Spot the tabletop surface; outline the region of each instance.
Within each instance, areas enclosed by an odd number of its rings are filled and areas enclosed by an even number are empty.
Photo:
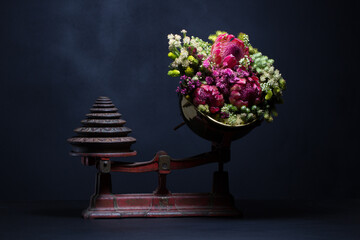
[[[335,239],[360,239],[360,200],[347,200],[296,201],[274,200],[237,200],[237,204],[244,214],[242,219],[230,218],[139,218],[86,220],[81,218],[81,211],[88,206],[88,201],[46,201],[0,202],[0,239],[141,239],[255,239],[324,239],[328,240]]]

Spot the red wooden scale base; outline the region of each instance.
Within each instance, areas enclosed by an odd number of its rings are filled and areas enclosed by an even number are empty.
[[[90,207],[83,212],[83,218],[110,218],[133,217],[179,217],[202,216],[238,216],[239,214],[237,210],[233,208],[233,200],[231,196],[220,196],[209,194],[178,193],[178,194],[157,195],[153,194],[102,194],[92,197]]]
[[[136,155],[136,152],[120,153],[71,153],[73,156],[82,156],[82,163],[87,166],[95,165],[99,171],[96,177],[96,189],[90,200],[90,205],[83,213],[83,218],[111,218],[134,217],[188,217],[192,216],[217,217],[236,217],[241,216],[241,212],[236,209],[233,198],[229,192],[227,172],[223,171],[223,164],[229,160],[230,153],[230,149],[215,149],[214,147],[213,151],[188,158],[182,159],[172,159],[163,151],[158,152],[152,160],[147,162],[139,162],[133,163],[114,161],[110,161],[110,157],[123,157]],[[189,168],[213,162],[219,163],[219,171],[214,173],[213,184],[213,188],[211,193],[172,193],[166,189],[166,176],[173,170]],[[152,171],[158,172],[158,188],[151,194],[112,194],[111,172],[150,172]]]

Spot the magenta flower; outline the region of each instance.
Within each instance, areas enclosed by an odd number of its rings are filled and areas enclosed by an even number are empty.
[[[239,73],[240,78],[241,77],[248,77],[250,74],[248,70],[249,69],[244,68],[246,67],[240,66],[242,67],[238,66],[234,69]]]
[[[180,77],[181,81],[179,82],[179,86],[177,87],[176,92],[181,94],[184,95],[191,94],[196,88],[201,86],[201,82],[185,75],[184,75]]]
[[[209,62],[210,58],[211,57],[209,57],[205,59],[203,63],[203,65],[205,68],[209,68],[210,66],[210,60]]]
[[[206,83],[209,85],[213,84],[214,83],[214,79],[212,77],[208,76],[205,78]]]
[[[248,79],[242,78],[234,84],[230,90],[230,95],[229,99],[230,103],[240,109],[243,106],[249,107],[250,106],[259,104],[261,101],[261,89],[260,85],[259,80],[257,77],[253,76],[251,77],[246,78]]]
[[[215,86],[217,86],[219,90],[224,96],[228,96],[230,93],[230,89],[233,84],[239,80],[238,74],[237,72],[230,69],[231,68],[220,69],[222,68],[217,68],[213,70],[213,78],[215,81]]]
[[[220,109],[224,104],[224,99],[222,94],[221,94],[216,86],[213,86],[202,84],[199,88],[195,89],[194,97],[193,102],[195,106],[208,104],[209,105],[209,109],[211,113],[216,113],[220,111]]]
[[[232,68],[237,65],[238,65],[238,61],[246,55],[250,55],[249,54],[248,46],[247,48],[242,41],[234,37],[234,35],[226,34],[222,34],[217,37],[217,38],[214,43],[211,50],[211,54],[213,58],[213,61],[217,64],[224,67]]]

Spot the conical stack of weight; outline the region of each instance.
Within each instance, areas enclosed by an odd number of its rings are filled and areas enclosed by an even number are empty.
[[[90,110],[90,113],[86,114],[87,119],[81,121],[83,126],[75,129],[74,131],[78,135],[67,140],[72,146],[72,151],[76,153],[115,153],[132,152],[130,149],[131,145],[136,142],[135,138],[127,136],[132,130],[124,126],[125,120],[121,119],[121,115],[110,99],[107,97],[99,97]]]

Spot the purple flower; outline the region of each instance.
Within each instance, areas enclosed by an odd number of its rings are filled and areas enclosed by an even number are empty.
[[[229,68],[227,68],[223,70],[223,73],[230,77],[231,76],[233,75],[233,71]]]
[[[185,75],[184,75],[180,77],[182,81],[179,82],[179,86],[177,87],[176,92],[184,95],[191,94],[197,87],[201,86],[201,82],[199,80],[195,79],[194,80],[190,77],[188,77]]]
[[[223,112],[222,111],[220,117],[223,119],[229,118],[229,113]]]
[[[239,73],[239,76],[242,77],[246,77],[250,76],[250,73],[246,70],[244,70],[246,69],[242,67],[241,69],[240,67],[236,69],[237,73]]]
[[[197,53],[197,49],[194,47],[188,47],[188,51],[190,55],[195,55]]]
[[[210,60],[209,62],[210,59],[208,58],[204,60],[203,65],[205,68],[209,68],[210,64]]]
[[[206,83],[209,85],[213,84],[214,83],[214,79],[212,77],[208,76],[205,78]]]

